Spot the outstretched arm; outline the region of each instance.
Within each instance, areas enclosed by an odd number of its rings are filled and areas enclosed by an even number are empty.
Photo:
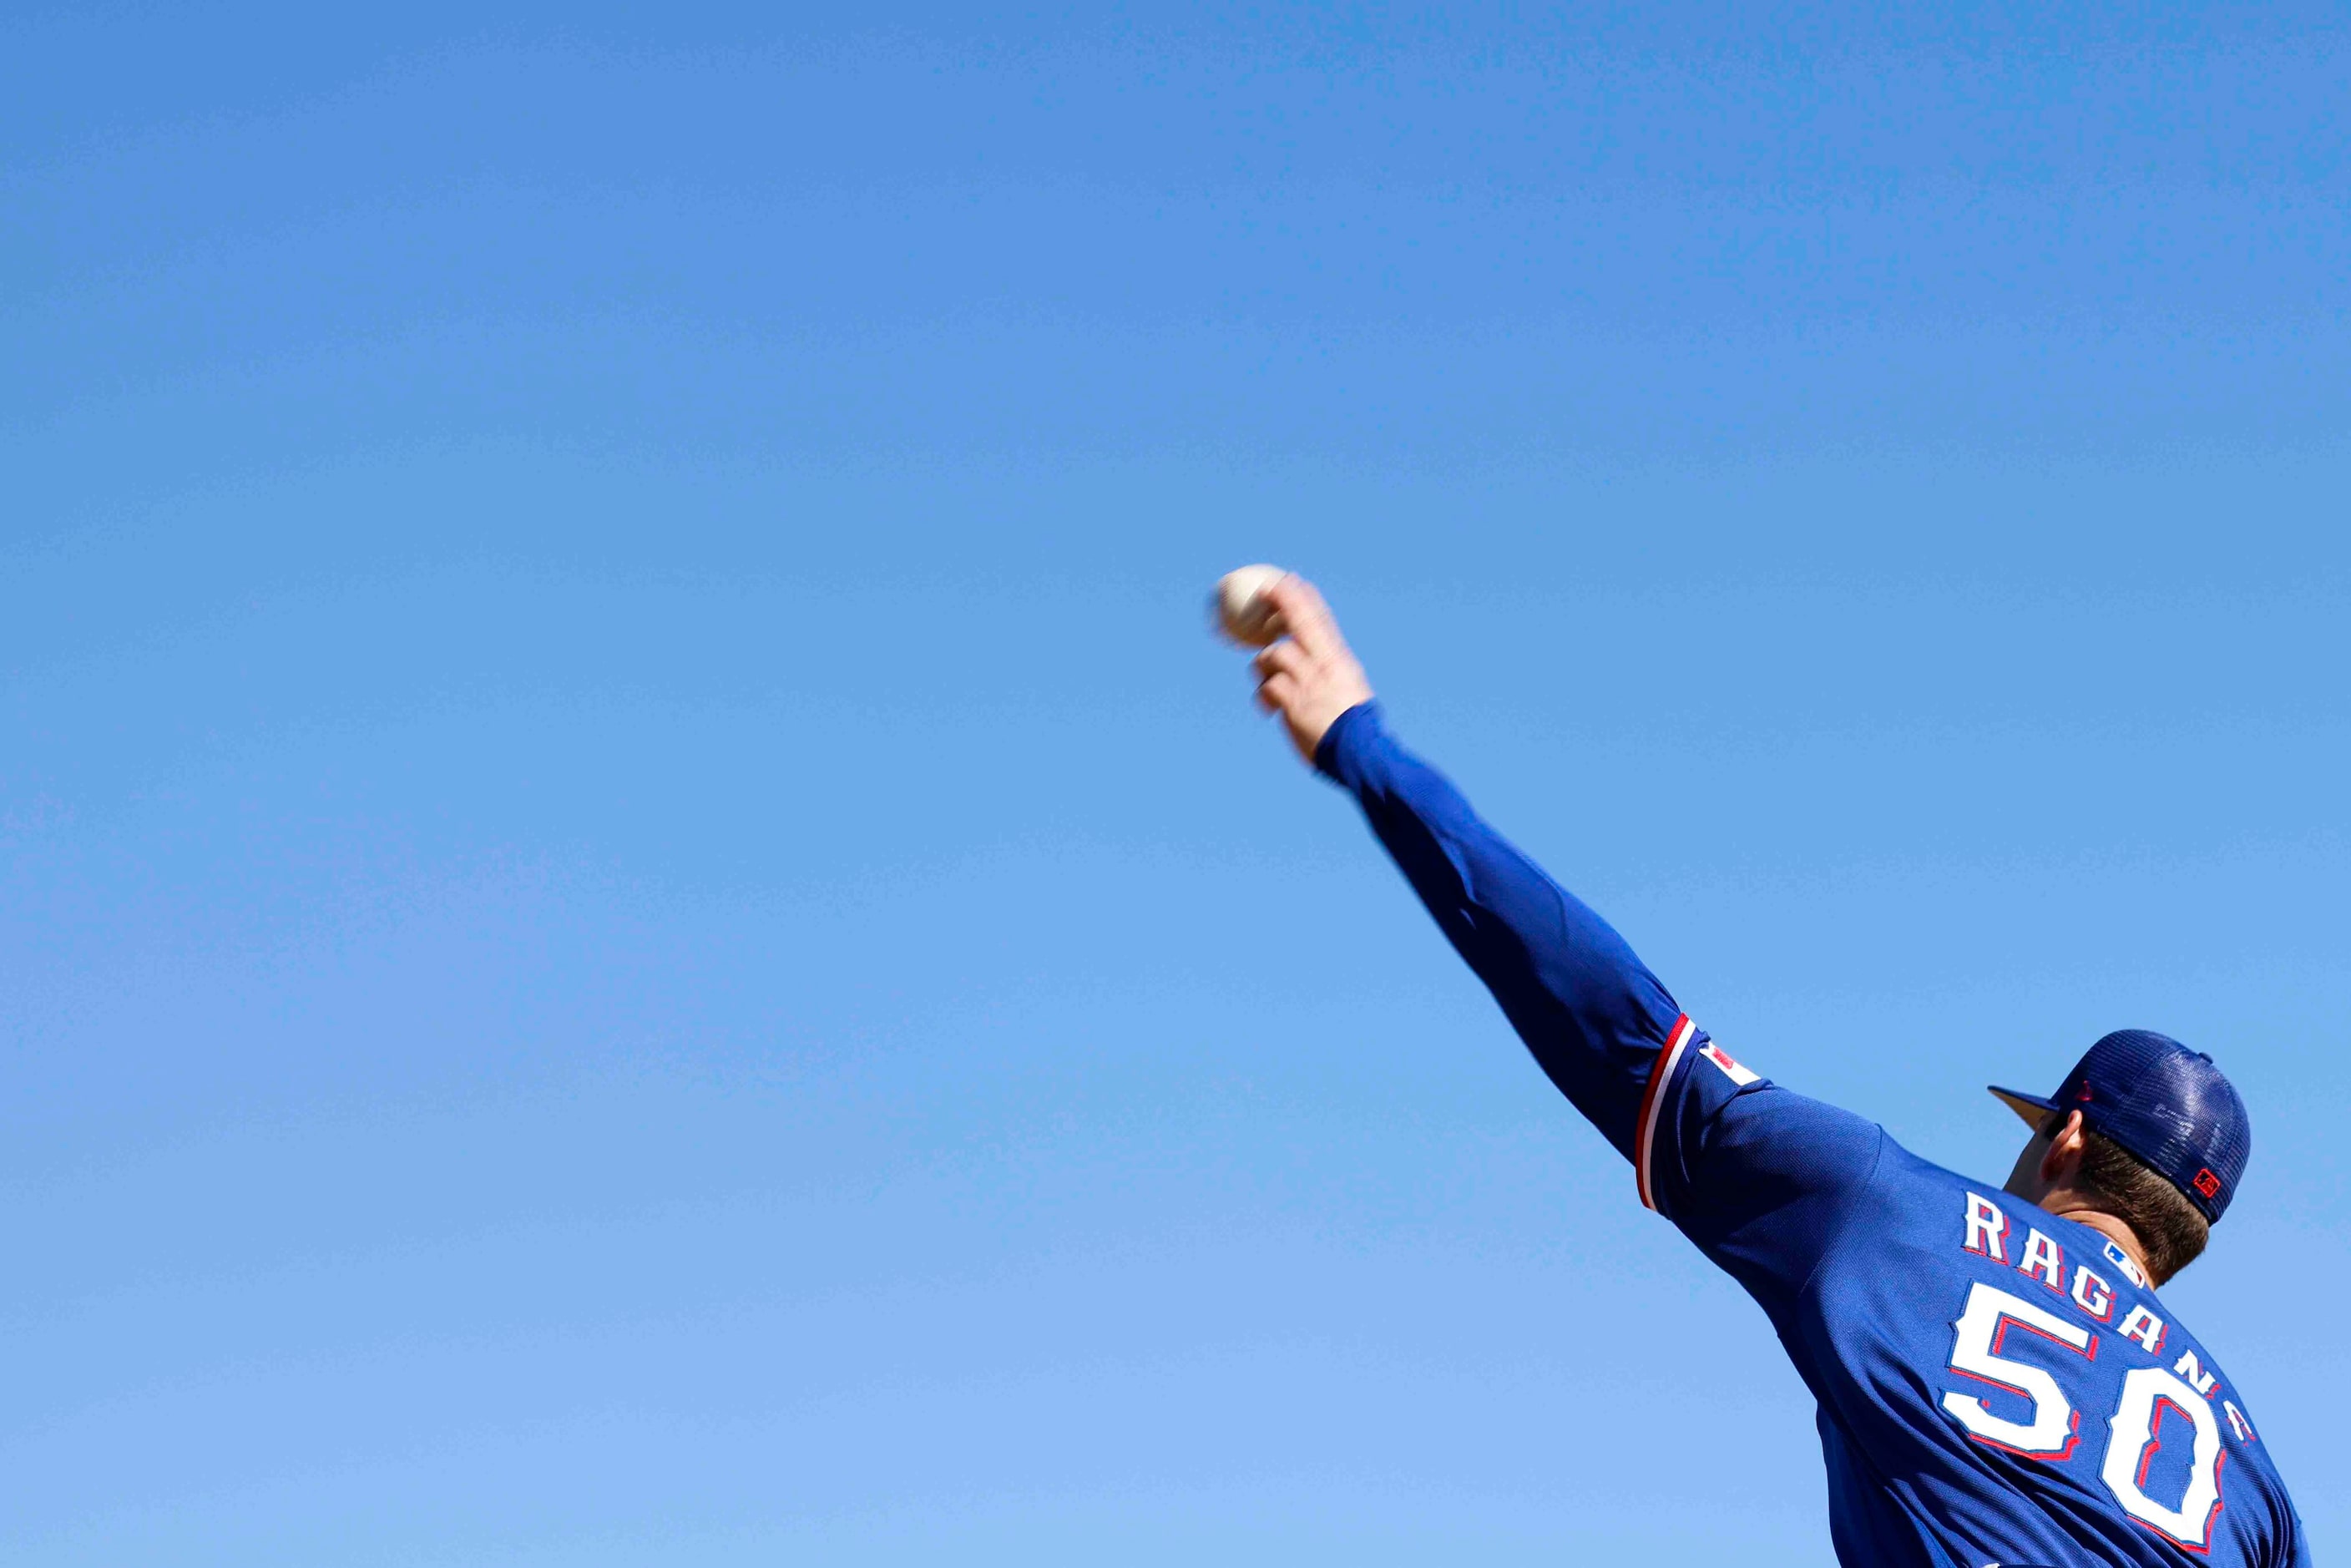
[[[1294,745],[1320,771],[1353,794],[1378,836],[1456,949],[1484,982],[1545,1073],[1627,1158],[1643,1166],[1645,1093],[1662,1049],[1674,1042],[1682,1020],[1676,1002],[1613,928],[1483,822],[1449,782],[1388,736],[1364,675],[1319,593],[1293,574],[1269,590],[1290,635],[1258,655],[1259,701],[1282,718]],[[1684,1045],[1695,1031],[1680,1028]]]

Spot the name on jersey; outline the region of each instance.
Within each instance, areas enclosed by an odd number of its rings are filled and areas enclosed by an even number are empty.
[[[2008,1267],[2033,1280],[2092,1321],[2112,1326],[2116,1333],[2160,1359],[2168,1329],[2165,1321],[2142,1303],[2131,1303],[2117,1324],[2114,1320],[2118,1302],[2115,1285],[2085,1261],[2069,1261],[2060,1242],[2029,1224],[2018,1238],[2006,1213],[1990,1199],[1972,1192],[1966,1192],[1962,1244],[1965,1250]],[[2187,1347],[2170,1369],[2209,1402],[2218,1390],[2218,1377],[2202,1366],[2194,1347]],[[2141,1289],[2150,1288],[2143,1273],[2119,1247],[2109,1240],[2101,1254],[2121,1277]],[[2252,1439],[2250,1426],[2232,1402],[2223,1400],[2222,1407],[2240,1440]]]

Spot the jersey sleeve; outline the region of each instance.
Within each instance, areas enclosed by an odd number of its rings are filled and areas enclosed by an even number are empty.
[[[1355,797],[1372,828],[1456,950],[1487,987],[1537,1062],[1565,1096],[1629,1160],[1636,1157],[1635,1133],[1651,1065],[1685,1023],[1673,998],[1613,928],[1482,821],[1447,779],[1392,739],[1377,703],[1365,703],[1342,715],[1317,747],[1316,767]]]
[[[1832,1227],[1842,1197],[1869,1178],[1884,1134],[1865,1120],[1779,1088],[1737,1062],[1688,1018],[1614,929],[1479,818],[1450,781],[1393,739],[1376,702],[1343,714],[1317,747],[1317,768],[1354,796],[1372,828],[1458,952],[1484,983],[1546,1076],[1633,1166],[1640,1201],[1669,1217],[1705,1250],[1755,1290],[1776,1279],[1801,1282]]]

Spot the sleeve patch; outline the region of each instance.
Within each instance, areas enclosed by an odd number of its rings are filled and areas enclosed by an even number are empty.
[[[1714,1043],[1710,1041],[1699,1048],[1698,1054],[1722,1072],[1740,1087],[1745,1087],[1760,1081],[1760,1075],[1741,1064]]]

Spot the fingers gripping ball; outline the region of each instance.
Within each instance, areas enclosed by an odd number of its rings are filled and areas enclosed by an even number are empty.
[[[1229,640],[1243,646],[1266,647],[1286,632],[1281,615],[1267,595],[1267,591],[1287,575],[1280,567],[1255,563],[1229,572],[1219,580],[1212,597],[1212,616],[1219,631]]]
[[[1280,718],[1301,756],[1311,764],[1332,725],[1349,709],[1371,699],[1373,694],[1364,673],[1319,592],[1303,577],[1259,564],[1229,573],[1220,581],[1211,604],[1217,623],[1232,641],[1261,649],[1250,664],[1258,678],[1257,702]]]

